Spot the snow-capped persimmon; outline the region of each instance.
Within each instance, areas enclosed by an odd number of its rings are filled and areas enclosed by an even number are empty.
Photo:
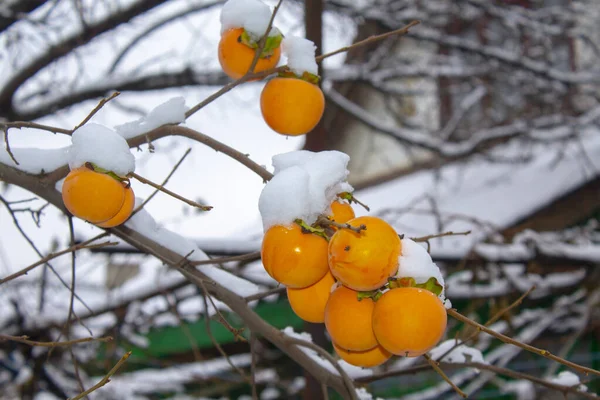
[[[325,309],[325,322],[326,328],[333,342],[342,348],[352,351],[364,351],[374,348],[378,344],[372,328],[372,316],[375,303],[371,298],[358,299],[358,292],[344,286],[340,286],[331,293]]]
[[[379,345],[378,345],[371,349],[364,351],[351,351],[341,348],[335,343],[333,343],[333,347],[336,353],[344,360],[352,365],[365,368],[370,368],[378,366],[382,364],[391,358],[392,354]]]
[[[325,101],[323,93],[317,85],[296,77],[276,77],[267,82],[262,91],[260,101],[262,115],[268,126],[279,134],[295,136],[306,134],[314,128],[320,120],[324,111]]]
[[[374,308],[372,323],[374,333],[380,345],[393,354],[401,356],[415,357],[425,353],[437,345],[443,336],[446,328],[447,320],[446,310],[441,300],[434,294],[428,290],[410,287],[392,289],[384,293],[377,301]]]
[[[345,285],[357,291],[368,291],[377,289],[383,286],[389,277],[393,276],[398,271],[398,260],[401,250],[401,242],[395,230],[385,221],[377,217],[363,216],[346,222],[353,227],[359,227],[363,225],[367,228],[358,232],[348,229],[339,229],[331,238],[328,249],[330,269],[335,278]]]
[[[96,172],[87,168],[83,167],[72,170],[67,176],[62,187],[62,195],[63,201],[66,207],[74,216],[93,223],[99,223],[107,221],[116,216],[123,206],[126,196],[126,192],[124,184],[107,174]]]
[[[96,223],[97,226],[104,228],[109,228],[114,227],[120,225],[126,221],[131,215],[134,207],[135,201],[135,196],[133,190],[129,187],[125,189],[125,199],[123,204],[121,208],[115,216],[104,222]]]
[[[335,200],[331,204],[332,213],[329,217],[329,219],[335,222],[340,223],[344,223],[356,217],[353,209],[351,205],[344,201],[342,202]]]
[[[299,225],[295,224],[288,226],[276,225],[269,228],[265,234],[261,249],[261,256],[263,264],[268,274],[274,279],[287,287],[296,288],[304,288],[317,283],[328,272],[327,253],[327,242],[323,237],[310,233],[304,233]]]
[[[328,270],[324,277],[314,284],[305,288],[296,289],[292,288],[287,288],[287,296],[293,311],[299,317],[305,321],[313,323],[324,323],[325,307],[330,295],[332,286],[336,282],[333,276]]]
[[[218,47],[218,56],[221,67],[226,74],[233,79],[238,79],[247,73],[251,65],[255,55],[255,49],[244,43],[244,28],[228,29],[222,35]],[[280,46],[278,45],[265,54],[265,50],[259,58],[253,72],[261,72],[275,67],[280,59],[281,51]]]

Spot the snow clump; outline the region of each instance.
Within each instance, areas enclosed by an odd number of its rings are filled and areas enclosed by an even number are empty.
[[[258,0],[228,0],[224,5],[221,11],[220,19],[221,25],[221,34],[230,29],[243,28],[255,39],[261,38],[264,34],[269,24],[272,13],[270,7]],[[272,28],[269,33],[269,36],[275,36],[281,33],[276,28]]]
[[[583,385],[580,380],[579,376],[569,371],[563,371],[556,376],[551,378],[550,381],[555,384],[572,387],[576,387],[580,391],[585,392],[588,390],[587,386]]]
[[[88,123],[75,131],[72,135],[72,145],[68,152],[68,158],[69,168],[74,169],[83,166],[86,162],[90,162],[105,170],[111,171],[120,176],[125,176],[135,170],[135,159],[133,155],[130,151],[129,146],[123,137],[108,127],[94,123]]]
[[[185,121],[187,108],[183,97],[174,97],[152,109],[146,116],[134,121],[115,126],[115,130],[126,139],[140,135],[166,124],[179,124]]]
[[[305,71],[314,75],[318,75],[318,67],[315,58],[316,45],[312,41],[300,37],[288,36],[282,40],[282,49],[287,58],[287,64],[291,71],[298,76],[301,77]]]

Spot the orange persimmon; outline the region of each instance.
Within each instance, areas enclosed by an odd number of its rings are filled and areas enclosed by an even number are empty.
[[[389,277],[393,276],[398,271],[398,260],[401,250],[401,242],[397,233],[388,223],[378,217],[362,216],[346,222],[355,228],[364,225],[366,229],[356,232],[349,229],[338,229],[329,242],[328,252],[330,269],[335,278],[345,285],[357,291],[368,291],[377,289],[383,286]]]
[[[244,28],[228,29],[221,37],[218,47],[218,56],[221,67],[226,74],[233,79],[238,79],[247,73],[251,65],[255,55],[255,50],[242,42],[242,36],[244,32]],[[280,45],[274,49],[270,55],[259,57],[253,72],[259,72],[273,68],[276,66],[280,58],[281,52]]]
[[[134,207],[135,202],[135,198],[133,190],[129,187],[125,189],[125,199],[123,204],[120,210],[115,216],[108,220],[100,223],[96,223],[97,226],[104,228],[109,228],[114,227],[120,225],[126,221],[131,215]]]
[[[333,221],[339,223],[344,223],[356,217],[353,209],[351,205],[346,202],[342,202],[335,200],[331,204],[332,213],[329,218]]]
[[[372,322],[373,331],[380,345],[390,352],[396,355],[412,357],[422,355],[437,345],[444,334],[447,322],[447,313],[442,301],[433,293],[427,290],[413,287],[393,288],[385,293],[376,302],[374,308]]]
[[[304,233],[299,225],[295,224],[288,226],[276,225],[269,228],[264,236],[261,249],[261,256],[263,264],[268,274],[274,279],[287,287],[296,288],[305,288],[318,282],[328,272],[327,251],[327,242],[323,237],[310,233]]]
[[[126,191],[123,183],[108,175],[103,173],[96,172],[84,167],[72,170],[67,176],[62,187],[62,195],[63,201],[66,207],[73,215],[77,217],[93,223],[101,223],[115,217],[124,204]]]
[[[372,329],[372,316],[375,303],[371,298],[358,299],[358,292],[344,286],[340,286],[331,293],[325,309],[325,322],[326,328],[331,338],[339,347],[352,351],[364,351],[374,348],[378,344]]]
[[[321,89],[316,85],[299,78],[291,77],[278,77],[270,80],[264,87],[261,94],[260,102],[262,115],[268,126],[279,134],[295,136],[306,134],[314,128],[320,120],[324,112],[325,100]]]
[[[352,365],[365,368],[370,368],[378,366],[382,364],[391,358],[392,354],[379,345],[378,345],[371,349],[363,351],[351,351],[341,348],[335,343],[333,343],[333,347],[336,353],[345,361]]]
[[[288,299],[294,313],[299,317],[305,321],[313,323],[324,323],[325,307],[330,295],[332,286],[336,282],[333,276],[328,270],[324,277],[314,284],[305,288],[296,289],[287,287],[287,293]]]

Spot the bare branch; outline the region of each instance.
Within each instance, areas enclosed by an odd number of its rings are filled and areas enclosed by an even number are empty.
[[[28,340],[30,339],[26,336],[16,336],[4,335],[0,334],[0,341],[13,341],[25,344],[32,346],[47,347],[64,347],[71,346],[76,344],[92,342],[96,341],[101,342],[108,342],[113,340],[113,338],[109,336],[110,337],[92,338],[92,337],[77,339],[66,341],[44,342]]]
[[[67,400],[78,400],[86,396],[96,390],[100,388],[110,382],[110,377],[114,375],[122,366],[127,360],[132,353],[131,351],[125,353],[122,357],[112,369],[95,385],[89,389],[74,397]]]

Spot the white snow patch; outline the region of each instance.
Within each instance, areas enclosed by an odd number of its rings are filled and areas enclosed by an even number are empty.
[[[318,67],[315,58],[316,45],[311,41],[304,38],[292,36],[286,36],[282,42],[282,51],[287,57],[287,64],[290,69],[295,74],[300,77],[305,72],[307,72],[318,76]]]
[[[586,392],[588,390],[587,386],[583,385],[580,380],[579,376],[570,371],[563,371],[556,376],[551,378],[550,381],[555,384],[572,387],[576,387],[580,391]]]
[[[54,149],[27,148],[11,147],[11,151],[14,157],[19,164],[15,164],[6,149],[5,142],[2,142],[0,148],[0,162],[9,166],[30,174],[39,174],[55,170],[65,164],[69,147],[58,148]]]
[[[456,339],[450,339],[441,343],[429,352],[432,359],[443,362],[452,363],[463,363],[470,362],[485,363],[481,350],[461,344],[455,348],[441,359],[440,358],[457,344]]]
[[[174,97],[152,109],[146,116],[134,121],[129,122],[115,126],[115,130],[126,139],[141,135],[161,126],[167,124],[178,124],[184,122],[186,118],[185,114],[188,108],[185,104],[185,99],[182,97]]]
[[[262,218],[264,231],[275,225],[289,225],[299,218],[310,224],[314,223],[319,215],[331,212],[330,205],[338,193],[353,191],[352,187],[346,182],[348,174],[347,165],[349,161],[349,155],[336,151],[326,151],[317,153],[301,150],[274,156],[272,161],[274,168],[274,176],[264,187],[259,199],[259,208]]]
[[[102,168],[113,172],[120,176],[124,176],[135,170],[135,159],[125,139],[120,135],[106,126],[94,123],[88,123],[75,131],[72,136],[72,145],[68,152],[68,161],[71,169],[80,167],[87,162],[91,162]]]
[[[402,278],[409,277],[414,278],[417,284],[421,284],[426,282],[433,276],[443,288],[439,296],[440,300],[445,301],[445,282],[439,267],[433,262],[431,256],[423,246],[407,237],[402,240],[402,250],[399,259],[399,269],[395,276],[397,278]]]
[[[220,17],[221,27],[221,34],[228,30],[242,27],[250,34],[252,35],[254,39],[258,39],[263,36],[269,24],[272,12],[269,6],[258,0],[229,0],[223,6]],[[269,34],[271,36],[280,32],[272,29]]]
[[[536,400],[536,395],[535,386],[532,382],[525,380],[515,380],[513,381],[505,381],[500,388],[502,393],[510,394],[511,393],[516,395],[517,400]]]
[[[275,388],[271,387],[267,387],[261,392],[260,397],[261,400],[270,400],[279,398],[280,394],[281,394],[279,390]]]

